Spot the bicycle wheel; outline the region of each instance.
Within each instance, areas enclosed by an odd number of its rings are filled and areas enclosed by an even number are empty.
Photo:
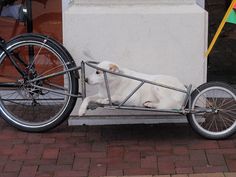
[[[235,133],[236,129],[236,99],[235,90],[230,86],[226,84],[218,82],[211,82],[202,85],[197,88],[191,95],[192,103],[190,108],[193,112],[187,115],[189,123],[193,129],[200,135],[206,138],[211,139],[224,139],[229,137]]]
[[[8,42],[6,48],[10,55],[18,66],[18,70],[16,68],[5,53],[0,54],[0,104],[1,116],[9,123],[20,130],[32,132],[41,132],[49,130],[57,126],[67,118],[71,112],[76,102],[77,97],[73,97],[78,94],[78,80],[73,71],[67,72],[63,72],[76,66],[74,62],[62,46],[50,38],[44,36],[31,34],[25,34],[17,37]],[[17,70],[23,71],[23,75]]]

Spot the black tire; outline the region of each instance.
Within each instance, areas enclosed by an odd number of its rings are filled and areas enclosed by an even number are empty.
[[[24,77],[17,72],[15,68],[5,53],[0,53],[0,105],[1,115],[8,123],[21,130],[29,132],[42,132],[47,131],[57,126],[68,118],[75,105],[77,98],[71,95],[78,95],[78,76],[75,71],[67,72],[62,75],[56,75],[46,79],[30,82],[32,80],[36,78],[43,77],[70,69],[75,66],[75,62],[63,46],[50,38],[45,36],[33,34],[25,34],[16,37],[7,43],[6,48],[13,58],[21,58],[22,62],[16,61],[21,70],[28,74]],[[30,58],[35,62],[29,70],[29,62]],[[29,50],[33,50],[33,55],[29,56]],[[9,87],[5,85],[8,83]]]
[[[194,131],[203,137],[209,139],[215,139],[213,140],[223,139],[227,138],[233,135],[236,131],[236,95],[235,89],[227,84],[219,82],[210,82],[204,84],[200,86],[191,94],[191,98],[192,102],[190,107],[190,111],[191,110],[196,112],[189,113],[187,116],[189,122]]]

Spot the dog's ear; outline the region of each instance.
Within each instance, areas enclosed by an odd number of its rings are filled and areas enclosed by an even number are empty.
[[[109,70],[113,72],[117,72],[115,73],[119,72],[119,67],[115,64],[110,64],[109,66]]]

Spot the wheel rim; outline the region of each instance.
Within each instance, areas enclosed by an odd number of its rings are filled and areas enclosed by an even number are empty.
[[[203,113],[204,111],[201,113],[192,114],[194,123],[197,127],[199,129],[203,132],[209,135],[214,136],[220,136],[226,134],[234,129],[236,125],[236,98],[234,93],[227,89],[222,87],[211,87],[209,88],[204,90],[200,92],[199,90],[199,93],[193,101],[192,108],[192,110],[204,110],[208,112]]]
[[[26,83],[24,78],[16,73],[9,75],[6,74],[6,70],[14,70],[13,66],[9,66],[9,63],[3,63],[8,61],[2,59],[0,67],[0,74],[1,82],[5,82],[16,83],[20,86],[13,88],[4,88],[0,87],[0,93],[1,101],[0,101],[2,113],[10,120],[16,124],[23,127],[28,128],[39,128],[47,126],[59,119],[65,110],[69,103],[70,97],[64,95],[51,92],[47,90],[41,89],[36,88],[31,85]],[[65,62],[57,52],[57,51],[45,43],[38,42],[34,41],[22,41],[9,46],[8,49],[12,52],[18,52],[26,63],[27,63],[30,57],[26,55],[29,51],[29,46],[33,46],[34,50],[34,69],[28,74],[31,78],[28,80],[42,76],[44,76],[67,69],[68,69]],[[70,73],[66,73],[66,74],[47,79],[40,83],[33,83],[41,87],[57,90],[62,93],[67,93],[71,94],[71,82]],[[23,64],[20,64],[24,71],[25,67]],[[35,72],[36,70],[36,76],[30,76]],[[3,56],[4,59],[7,56]]]

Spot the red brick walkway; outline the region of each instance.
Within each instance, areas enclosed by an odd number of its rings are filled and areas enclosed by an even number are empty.
[[[197,135],[186,125],[158,125],[106,126],[80,127],[67,127],[65,124],[50,132],[39,134],[32,134],[21,132],[9,126],[0,119],[0,177],[68,177],[66,176],[74,177],[91,176],[91,177],[111,175],[117,176],[121,175],[143,175],[182,174],[222,172],[236,172],[236,136],[224,141],[212,141],[203,139]]]

